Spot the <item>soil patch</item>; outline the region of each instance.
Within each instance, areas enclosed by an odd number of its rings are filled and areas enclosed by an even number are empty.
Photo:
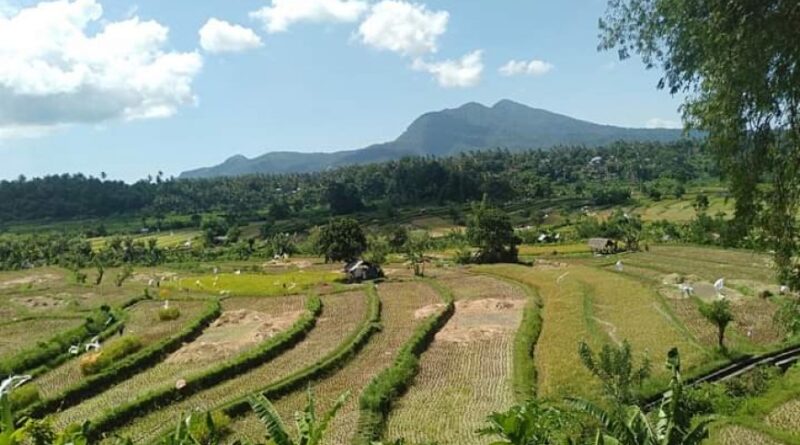
[[[436,336],[437,340],[453,343],[465,344],[491,338],[513,332],[518,326],[525,300],[521,299],[501,299],[490,298],[478,300],[464,300],[456,302],[456,310],[455,314],[448,323]]]
[[[534,263],[533,267],[538,269],[547,270],[554,270],[567,268],[568,264],[563,262],[551,261],[547,260],[537,259]]]
[[[268,339],[287,329],[302,315],[303,311],[286,312],[277,316],[245,309],[224,312],[197,340],[184,346],[166,359],[167,363],[183,364],[218,361],[227,359],[246,348],[251,347]]]
[[[425,306],[419,309],[414,312],[414,319],[418,320],[428,318],[428,317],[437,313],[446,306],[443,304],[433,304],[431,305]]]
[[[0,289],[6,289],[15,287],[23,285],[34,284],[40,284],[57,280],[61,277],[55,274],[43,273],[45,274],[39,274],[31,275],[9,280],[4,281],[0,282]]]

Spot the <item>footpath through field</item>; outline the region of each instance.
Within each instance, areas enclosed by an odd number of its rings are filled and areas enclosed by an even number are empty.
[[[403,437],[413,443],[432,441],[437,443],[466,445],[487,443],[491,440],[478,437],[474,431],[484,425],[486,416],[493,411],[506,409],[515,402],[512,384],[514,336],[522,318],[522,311],[527,301],[527,294],[521,289],[504,281],[484,276],[471,276],[459,274],[449,278],[443,278],[440,282],[451,289],[456,299],[456,310],[444,328],[437,333],[434,341],[421,358],[419,371],[410,390],[399,400],[389,416],[386,435],[391,439]]]

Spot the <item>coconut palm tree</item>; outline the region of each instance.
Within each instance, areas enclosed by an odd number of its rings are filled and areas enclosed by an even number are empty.
[[[622,415],[606,411],[591,402],[575,398],[567,399],[571,405],[595,418],[602,427],[596,436],[595,445],[698,445],[709,436],[707,426],[711,419],[704,419],[692,427],[692,414],[687,408],[683,398],[683,384],[680,372],[680,358],[677,349],[673,348],[668,354],[667,366],[672,373],[670,389],[663,397],[655,425],[639,406],[624,407]]]
[[[260,394],[250,396],[249,402],[256,415],[266,427],[268,439],[275,445],[319,445],[331,421],[347,401],[350,395],[349,391],[340,395],[333,405],[319,420],[316,414],[316,401],[310,387],[307,392],[307,403],[304,410],[295,414],[296,427],[298,434],[297,442],[293,440],[275,408],[267,398]]]

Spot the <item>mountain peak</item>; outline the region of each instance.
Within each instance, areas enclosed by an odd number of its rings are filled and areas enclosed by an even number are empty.
[[[393,141],[374,145],[362,149],[331,153],[270,152],[251,160],[238,154],[219,166],[182,173],[181,177],[199,177],[222,176],[257,173],[291,173],[317,171],[342,166],[387,161],[409,156],[447,156],[469,151],[502,147],[509,150],[546,149],[557,146],[601,146],[620,141],[643,141],[664,142],[675,141],[682,137],[681,130],[649,129],[631,129],[593,123],[532,107],[504,98],[491,107],[475,102],[469,102],[459,107],[425,114],[414,120],[404,133]]]

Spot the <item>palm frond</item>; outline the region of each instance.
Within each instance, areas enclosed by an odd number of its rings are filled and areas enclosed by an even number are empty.
[[[262,394],[249,396],[249,402],[254,412],[261,422],[265,425],[269,439],[273,441],[276,445],[294,445],[294,443],[289,435],[285,426],[279,415],[270,401]]]

